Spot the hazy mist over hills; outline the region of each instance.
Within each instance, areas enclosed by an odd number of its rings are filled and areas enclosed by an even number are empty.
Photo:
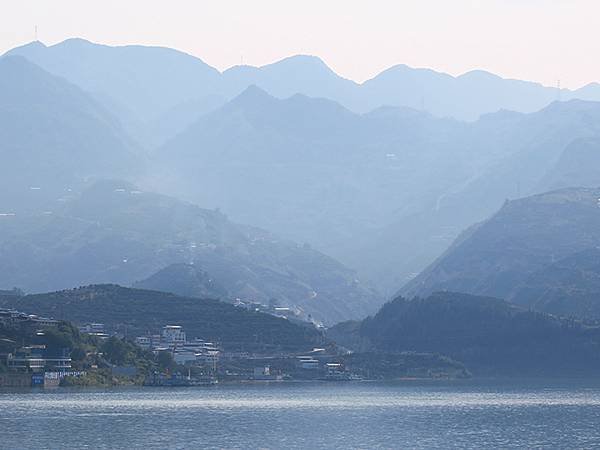
[[[336,261],[312,249],[281,239],[261,229],[232,223],[220,212],[205,209],[161,195],[143,192],[126,182],[102,181],[94,184],[50,214],[17,215],[0,220],[0,285],[19,286],[29,292],[41,292],[88,284],[106,283],[133,284],[172,264],[181,263],[194,264],[211,275],[217,285],[227,286],[228,297],[267,303],[274,298],[281,304],[300,308],[317,319],[332,323],[339,317],[354,318],[371,313],[379,302],[377,293],[360,282],[352,271]]]
[[[296,95],[284,100],[277,99],[256,87],[251,87],[227,105],[204,116],[182,133],[157,150],[152,156],[153,177],[149,185],[211,207],[221,207],[239,221],[257,224],[302,242],[308,242],[357,269],[388,292],[399,287],[443,251],[463,229],[495,212],[506,199],[544,191],[546,180],[562,165],[561,154],[573,142],[599,135],[600,104],[576,100],[553,104],[536,113],[524,114],[501,111],[471,123],[436,118],[424,113],[404,108],[385,107],[359,116],[333,102]]]
[[[145,122],[152,122],[173,108],[215,94],[220,76],[219,72],[198,59],[173,49],[138,46],[112,47],[96,44],[80,39],[70,39],[60,44],[48,47],[39,42],[34,42],[8,52],[9,55],[21,55],[53,74],[60,76],[81,87],[118,115],[125,125],[130,127],[141,126]]]
[[[153,165],[162,176],[149,181],[153,189],[160,188],[202,204],[221,207],[239,221],[256,224],[283,233],[301,242],[308,242],[339,257],[348,255],[363,244],[370,234],[396,215],[418,211],[426,204],[435,204],[438,195],[472,174],[473,168],[487,163],[470,149],[451,143],[454,152],[446,151],[443,139],[461,141],[466,128],[464,124],[450,120],[435,119],[426,114],[411,110],[387,108],[365,115],[357,115],[329,100],[313,99],[299,95],[281,101],[255,87],[251,87],[223,108],[205,116],[154,154]]]
[[[275,299],[330,323],[373,313],[386,297],[409,283],[402,292],[418,293],[455,287],[434,267],[410,281],[446,250],[463,230],[492,216],[507,200],[573,186],[596,187],[600,128],[600,87],[594,83],[574,92],[501,77],[478,70],[456,77],[426,69],[395,65],[362,84],[340,77],[316,56],[293,56],[263,67],[235,66],[222,73],[193,56],[168,48],[136,46],[112,47],[74,38],[48,47],[37,41],[10,51],[0,59],[0,133],[3,137],[0,223],[4,273],[2,284],[36,291],[67,288],[79,284],[114,282],[126,284],[154,280],[186,294],[212,292],[206,280],[215,280],[227,295],[266,302]],[[512,291],[493,288],[482,273],[477,282],[486,285],[481,291],[459,282],[457,290],[508,297]],[[544,268],[544,264],[525,264],[519,256],[519,280]],[[479,269],[486,267],[483,256],[476,264]],[[464,272],[463,261],[452,271]],[[200,272],[190,273],[191,261]]]
[[[425,267],[419,265],[426,261],[430,262],[445,250],[459,233],[473,223],[486,219],[497,211],[506,200],[546,191],[552,187],[547,181],[558,172],[562,172],[563,153],[570,144],[599,134],[600,104],[593,102],[571,101],[553,104],[539,112],[526,115],[499,113],[484,117],[473,125],[469,144],[483,153],[493,152],[502,156],[473,176],[463,180],[448,191],[441,193],[434,205],[429,205],[415,214],[407,215],[384,227],[375,243],[361,255],[370,262],[377,261],[382,266],[396,266],[396,275],[419,272]],[[572,176],[570,185],[594,187],[593,180]],[[582,156],[581,164],[585,164],[593,171],[594,158],[586,159]],[[407,281],[396,278],[396,285],[400,286]]]
[[[143,161],[138,158],[140,149],[125,132],[117,119],[108,111],[78,87],[60,78],[53,76],[21,57],[5,57],[0,59],[0,138],[2,142],[0,153],[2,160],[0,167],[0,198],[2,202],[1,212],[8,213],[27,209],[33,205],[40,207],[44,202],[68,194],[67,189],[74,188],[87,178],[101,176],[130,176],[143,170]]]
[[[446,290],[499,297],[544,311],[564,315],[574,315],[584,318],[600,318],[600,299],[597,295],[598,261],[598,249],[600,245],[600,191],[596,188],[568,188],[508,202],[491,218],[466,230],[440,258],[402,289],[402,294],[408,296],[418,295],[423,296],[435,291]]]
[[[277,98],[286,98],[298,93],[313,97],[321,97],[333,100],[356,112],[363,113],[385,105],[403,106],[426,111],[438,117],[452,117],[463,120],[476,120],[480,115],[503,109],[525,112],[533,112],[558,99],[567,100],[573,98],[600,100],[600,85],[594,83],[574,91],[543,86],[537,83],[505,79],[484,71],[474,71],[455,77],[428,69],[416,69],[400,64],[387,69],[375,77],[361,84],[346,79],[333,72],[322,60],[315,56],[297,55],[262,67],[236,66],[220,73],[196,57],[169,48],[136,46],[109,47],[80,39],[71,39],[48,47],[37,41],[12,50],[8,54],[22,55],[52,73],[63,77],[85,89],[116,113],[131,130],[151,143],[162,142],[169,137],[166,129],[163,134],[152,128],[167,117],[170,110],[192,102],[198,109],[180,120],[189,123],[197,116],[198,111],[208,111],[224,101],[232,99],[251,85],[256,85]],[[153,134],[149,139],[144,133]]]

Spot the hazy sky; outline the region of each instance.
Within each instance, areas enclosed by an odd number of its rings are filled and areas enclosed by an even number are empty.
[[[400,63],[418,67],[428,67],[456,75],[475,68],[485,69],[503,76],[532,80],[555,86],[560,78],[563,87],[578,87],[592,81],[600,81],[600,0],[307,0],[297,1],[273,0],[0,0],[0,52],[33,40],[35,24],[41,41],[52,44],[70,37],[81,37],[97,42],[112,44],[135,43],[173,47],[195,55],[221,70],[240,63],[262,65],[298,53],[318,55],[339,74],[357,81],[368,79],[389,66]]]

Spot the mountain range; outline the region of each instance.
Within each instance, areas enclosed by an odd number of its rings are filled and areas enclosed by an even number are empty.
[[[220,208],[237,222],[256,225],[298,242],[306,243],[356,269],[362,277],[373,281],[384,293],[391,294],[440,255],[463,229],[490,216],[507,199],[544,191],[560,183],[581,183],[581,177],[573,176],[574,167],[593,167],[594,144],[599,132],[599,103],[576,100],[553,103],[538,112],[526,114],[502,110],[469,123],[435,116],[415,109],[387,106],[360,115],[331,100],[297,94],[281,99],[256,86],[244,87],[243,72],[257,84],[263,76],[286,86],[275,91],[282,96],[301,89],[312,95],[327,95],[307,88],[311,81],[327,90],[334,74],[315,58],[292,58],[262,69],[240,68],[221,74],[191,56],[167,49],[99,46],[79,39],[48,47],[36,43],[10,53],[31,53],[28,57],[86,87],[78,93],[103,110],[118,127],[122,109],[104,100],[109,90],[121,100],[137,104],[156,87],[161,106],[142,103],[137,106],[155,117],[135,120],[139,123],[156,119],[175,134],[153,150],[144,144],[136,146],[123,130],[117,142],[104,144],[99,152],[114,161],[136,154],[135,170],[124,175],[146,190],[166,193],[209,208]],[[165,67],[184,59],[190,79],[205,87],[214,86],[215,80],[237,76],[237,88],[215,94],[204,90],[197,98],[184,94],[185,79],[172,80],[177,96],[159,83],[171,83],[169,75],[153,67],[165,58]],[[84,179],[103,177],[123,178],[125,162],[109,171],[78,156],[57,162],[57,171],[83,174]],[[27,206],[47,191],[49,200],[61,199],[74,182],[55,182],[57,189],[29,190],[43,183],[28,180],[24,186],[15,185],[26,201],[17,201],[19,207]],[[83,129],[86,146],[102,143],[102,122]],[[293,64],[306,64],[312,71],[323,70],[323,77],[305,77]],[[132,88],[110,88],[115,83],[126,86],[130,70],[143,79]],[[207,110],[197,102],[210,97],[213,106]],[[37,204],[37,211],[53,210],[55,205]],[[73,130],[59,129],[55,134],[68,137]],[[87,61],[85,67],[68,70],[69,64],[80,65]],[[53,77],[55,82],[71,86],[66,80]],[[245,89],[239,96],[227,101],[239,89]],[[195,113],[187,122],[180,115]],[[104,68],[88,73],[99,64]],[[594,182],[592,169],[587,181]],[[79,147],[69,151],[80,155]]]
[[[264,230],[231,222],[220,211],[208,210],[166,196],[141,191],[126,182],[114,181],[98,181],[73,198],[63,202],[59,208],[46,214],[24,214],[0,219],[0,285],[21,287],[27,292],[42,292],[89,284],[116,283],[127,285],[143,280],[170,265],[184,263],[191,264],[210,274],[216,285],[226,286],[231,298],[267,303],[272,299],[283,305],[298,307],[316,320],[332,323],[341,317],[354,318],[368,314],[378,306],[379,296],[375,291],[359,281],[355,273],[336,261],[306,246],[282,239]]]
[[[51,75],[21,56],[0,57],[0,150],[0,201],[2,213],[12,213],[33,208],[40,208],[47,202],[68,194],[68,189],[78,187],[86,178],[106,176],[130,176],[143,170],[143,162],[138,158],[139,148],[123,129],[118,119],[78,87],[61,78]]]
[[[205,97],[209,104],[213,101],[212,97],[217,93],[220,73],[197,58],[175,50],[165,48],[138,46],[113,47],[91,43],[82,39],[69,39],[59,44],[48,47],[38,41],[9,51],[6,55],[20,55],[51,73],[69,81],[86,91],[109,110],[116,114],[131,134],[143,142],[151,142],[155,131],[153,129],[164,115],[177,108],[181,109],[186,104],[193,103],[196,110]],[[191,118],[195,115],[197,111],[192,111]],[[144,136],[145,132],[151,136]]]
[[[593,175],[587,177],[579,176],[569,169],[569,153],[584,142],[593,143],[600,132],[600,103],[575,100],[568,102],[555,103],[538,112],[530,114],[521,114],[502,112],[486,116],[472,125],[470,138],[455,145],[466,145],[489,156],[498,155],[485,167],[473,168],[472,174],[444,191],[437,191],[436,202],[421,205],[423,209],[400,215],[389,223],[384,225],[360,255],[370,265],[377,259],[379,267],[395,267],[395,275],[390,273],[383,280],[372,278],[383,286],[402,286],[448,248],[459,234],[474,223],[485,220],[497,211],[507,199],[516,199],[526,196],[546,192],[555,185],[550,181],[558,174],[568,173],[569,178],[563,177],[562,186],[574,186],[595,187]],[[594,156],[593,147],[586,153],[582,152],[578,155],[580,167],[587,167],[587,173],[594,173]],[[345,263],[358,268],[351,259],[346,259]],[[448,143],[446,147],[451,152],[453,147]],[[433,180],[426,187],[430,187],[438,180]],[[447,167],[450,172],[455,167]]]
[[[140,184],[211,207],[220,207],[239,222],[255,224],[301,242],[307,242],[356,269],[386,292],[397,289],[439,255],[463,229],[488,217],[507,199],[545,191],[559,174],[572,173],[573,148],[585,144],[592,147],[587,153],[578,152],[578,164],[593,168],[593,144],[600,134],[600,103],[576,100],[552,104],[537,113],[524,114],[504,111],[488,115],[473,123],[437,118],[415,110],[392,107],[380,108],[368,114],[356,114],[331,101],[297,95],[281,101],[257,87],[250,87],[239,96],[214,112],[205,115],[153,153],[150,164],[152,176]],[[582,182],[571,174],[571,182]]]
[[[428,69],[417,69],[400,64],[389,68],[362,84],[346,79],[332,71],[322,60],[315,56],[297,55],[261,67],[235,66],[221,73],[194,56],[168,48],[133,45],[112,47],[93,43],[82,39],[69,39],[51,46],[46,46],[38,41],[11,50],[7,53],[22,55],[52,73],[68,79],[88,91],[114,111],[133,129],[143,124],[149,130],[175,108],[193,104],[195,109],[186,121],[181,115],[182,122],[190,123],[198,112],[218,105],[217,99],[224,101],[232,99],[251,85],[257,85],[276,97],[285,98],[298,93],[313,97],[321,97],[333,100],[356,112],[363,113],[385,105],[409,107],[426,111],[438,117],[452,117],[463,120],[476,120],[480,115],[504,109],[533,113],[558,99],[573,99],[600,100],[600,85],[593,83],[574,91],[543,86],[537,83],[502,78],[488,72],[477,70],[455,77]],[[154,130],[155,134],[148,142],[158,142],[165,138]]]
[[[314,56],[296,56],[262,67],[237,66],[222,73],[193,56],[172,49],[138,46],[111,47],[75,38],[49,47],[37,42],[12,50],[0,59],[0,134],[1,138],[0,243],[2,250],[0,287],[18,286],[35,292],[103,282],[146,285],[192,295],[283,301],[329,323],[370,314],[382,298],[361,279],[369,279],[386,295],[406,284],[401,293],[426,295],[440,288],[497,296],[561,314],[591,312],[591,305],[559,309],[555,285],[545,301],[525,289],[518,291],[505,287],[501,262],[488,274],[488,258],[476,254],[478,272],[471,271],[467,262],[449,257],[518,205],[523,197],[572,186],[596,187],[600,180],[595,169],[600,135],[600,102],[600,88],[595,83],[577,91],[560,90],[477,71],[457,77],[398,65],[361,84],[340,77]],[[564,250],[549,229],[547,246],[527,234],[524,244],[536,242],[537,256],[515,255],[505,283],[548,285],[548,273],[565,273],[565,283],[577,279],[577,266],[593,267],[593,240],[567,243]],[[551,201],[552,207],[533,220],[537,227],[551,222],[564,203]],[[468,251],[494,244],[496,228]],[[576,303],[592,302],[594,280]],[[504,232],[528,213],[510,214]],[[457,239],[450,250],[411,282]],[[486,290],[471,286],[476,277]],[[588,220],[586,207],[578,219]],[[583,240],[596,234],[586,229]],[[552,192],[540,198],[566,195]]]

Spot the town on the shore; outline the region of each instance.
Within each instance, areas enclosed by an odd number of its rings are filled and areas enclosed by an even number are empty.
[[[32,342],[23,345],[27,339],[22,336],[34,336],[40,342],[44,342],[44,337],[52,337],[62,321],[9,309],[0,309],[0,327],[5,330],[15,330],[22,342],[5,338],[0,349],[0,387],[54,386],[87,384],[94,372],[109,373],[109,384],[141,384],[151,386],[183,386],[208,385],[230,381],[335,380],[358,380],[361,376],[347,369],[340,357],[340,350],[331,346],[327,348],[313,348],[301,353],[282,352],[265,354],[237,351],[229,351],[217,342],[211,342],[199,337],[188,338],[182,326],[175,324],[167,324],[153,333],[129,339],[151,363],[141,369],[139,364],[114,364],[102,351],[109,340],[122,341],[126,338],[118,335],[101,323],[87,323],[78,325],[76,332],[95,344],[88,347],[85,355],[73,356],[74,348]]]

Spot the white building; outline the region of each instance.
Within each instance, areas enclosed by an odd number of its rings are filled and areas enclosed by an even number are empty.
[[[298,358],[297,356],[298,362],[298,364],[300,368],[310,370],[315,370],[319,369],[320,364],[318,360],[310,356],[299,356]]]
[[[163,328],[162,333],[162,337],[165,343],[171,346],[183,346],[186,342],[186,335],[181,326],[175,325],[168,325]]]
[[[197,361],[197,355],[195,351],[189,350],[178,350],[174,352],[173,358],[176,363],[180,365],[194,365]]]
[[[79,327],[79,331],[83,333],[92,334],[104,334],[105,332],[105,328],[104,324],[100,323],[87,323]]]
[[[141,337],[136,337],[135,341],[137,345],[144,349],[144,350],[148,350],[152,348],[152,340],[150,337],[146,336],[139,336]]]

